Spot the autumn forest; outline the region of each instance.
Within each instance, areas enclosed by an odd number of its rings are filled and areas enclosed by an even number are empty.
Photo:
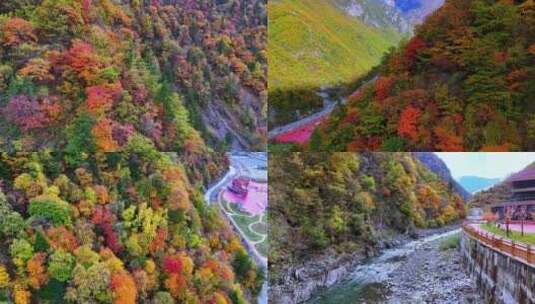
[[[527,300],[524,287],[509,292],[502,282],[503,269],[485,275],[485,267],[516,265],[535,256],[535,234],[524,236],[524,224],[535,212],[535,174],[530,153],[494,154],[535,150],[535,0],[0,0],[0,304],[88,303],[93,304],[191,304],[500,303],[501,297]],[[508,249],[515,262],[475,265],[494,253],[485,252],[497,244]],[[509,241],[510,226],[521,224]],[[511,273],[526,274],[522,265]]]

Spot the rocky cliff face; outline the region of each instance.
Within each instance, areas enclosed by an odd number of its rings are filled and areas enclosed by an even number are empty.
[[[412,31],[412,26],[396,7],[396,6],[393,0],[384,0],[380,1],[372,0],[335,0],[339,6],[348,14],[359,18],[369,25],[378,28],[392,28],[401,33],[410,34]]]
[[[447,166],[436,154],[428,152],[415,152],[414,155],[421,162],[430,170],[436,174],[466,200],[471,198],[471,194],[465,189],[453,178],[449,169]]]
[[[289,268],[276,284],[270,287],[270,293],[269,302],[273,304],[283,303],[286,304],[294,304],[301,303],[309,299],[320,289],[330,287],[347,277],[364,258],[363,256],[355,254],[341,256],[327,255],[325,257],[307,261],[301,265]]]
[[[404,17],[408,20],[410,24],[414,25],[422,23],[426,17],[443,5],[444,0],[396,0],[396,6],[401,10]]]
[[[369,25],[379,28],[387,27],[396,29],[399,33],[411,34],[414,26],[423,22],[425,18],[439,8],[444,2],[444,0],[367,0],[334,0],[348,14],[352,16],[356,16],[360,18]]]

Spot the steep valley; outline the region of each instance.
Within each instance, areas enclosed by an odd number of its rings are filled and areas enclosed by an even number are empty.
[[[269,89],[269,120],[272,126],[292,121],[301,116],[316,110],[322,106],[322,101],[312,92],[322,87],[350,82],[360,76],[379,63],[382,56],[389,48],[395,46],[409,30],[409,26],[396,11],[374,1],[363,0],[359,1],[330,0],[326,1],[314,0],[273,0],[268,3],[269,18],[268,57],[270,68],[268,73]]]
[[[450,188],[449,184],[428,169],[410,153],[309,153],[270,154],[270,181],[269,190],[270,202],[269,211],[271,216],[269,220],[271,244],[269,255],[270,263],[269,267],[271,292],[276,295],[274,303],[285,303],[283,299],[295,299],[299,302],[307,300],[320,289],[331,286],[348,278],[349,274],[371,257],[388,248],[397,247],[423,234],[430,228],[438,229],[463,218],[465,213],[464,202],[460,195]]]

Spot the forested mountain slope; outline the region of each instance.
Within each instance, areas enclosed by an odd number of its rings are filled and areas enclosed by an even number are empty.
[[[414,156],[421,162],[430,170],[436,174],[451,188],[457,192],[464,200],[468,200],[471,196],[471,192],[470,192],[453,178],[449,169],[445,162],[433,152],[413,152]]]
[[[6,0],[0,3],[0,148],[11,151],[30,151],[47,147],[56,150],[114,151],[123,149],[132,139],[141,137],[153,143],[158,149],[202,153],[205,143],[216,149],[260,149],[265,146],[267,88],[266,81],[267,60],[265,52],[267,15],[264,0],[208,1],[178,0],[173,1],[65,0],[28,0],[22,1]]]
[[[19,304],[34,303],[110,303],[123,304],[146,303],[247,303],[255,297],[261,286],[263,274],[259,272],[241,244],[239,238],[222,218],[217,208],[207,206],[199,189],[225,170],[225,159],[216,155],[207,160],[197,163],[174,153],[163,153],[147,147],[138,147],[127,152],[109,153],[97,153],[73,167],[63,153],[0,154],[0,301]]]
[[[493,204],[502,202],[506,201],[510,198],[512,194],[511,187],[509,184],[503,182],[498,184],[486,190],[481,191],[473,195],[473,196],[468,203],[470,207],[478,207],[485,208],[485,207],[489,208]]]
[[[384,58],[377,81],[349,99],[348,105],[340,108],[320,129],[322,147],[327,150],[350,151],[365,149],[395,151],[458,151],[465,150],[474,151],[529,150],[535,148],[535,135],[532,131],[535,123],[535,111],[532,100],[535,95],[535,1],[448,0],[441,8],[426,19],[425,23],[418,27],[412,39]]]
[[[269,182],[270,212],[270,279],[274,282],[289,266],[296,265],[325,250],[337,253],[367,251],[377,245],[383,235],[392,232],[396,234],[407,233],[417,227],[437,227],[464,217],[465,209],[463,199],[436,175],[429,170],[410,153],[310,153],[270,154]]]
[[[302,114],[322,106],[321,100],[308,91],[324,86],[328,86],[348,82],[358,77],[380,62],[382,55],[400,40],[403,34],[396,27],[396,22],[391,23],[383,6],[375,1],[361,0],[357,1],[331,0],[273,0],[268,3],[269,17],[268,57],[269,61],[269,103],[272,123],[278,124],[286,122],[292,118],[284,116],[299,110]],[[390,10],[393,15],[396,10]]]

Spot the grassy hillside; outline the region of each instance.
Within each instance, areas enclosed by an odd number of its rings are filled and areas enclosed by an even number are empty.
[[[269,73],[269,86],[270,90],[279,89],[291,89],[303,87],[314,87],[348,81],[365,72],[374,65],[378,64],[383,53],[390,47],[398,42],[400,35],[391,30],[380,30],[369,27],[357,19],[348,15],[341,10],[331,1],[309,0],[281,0],[279,1],[270,1],[268,5],[269,19],[268,58],[270,66]]]

